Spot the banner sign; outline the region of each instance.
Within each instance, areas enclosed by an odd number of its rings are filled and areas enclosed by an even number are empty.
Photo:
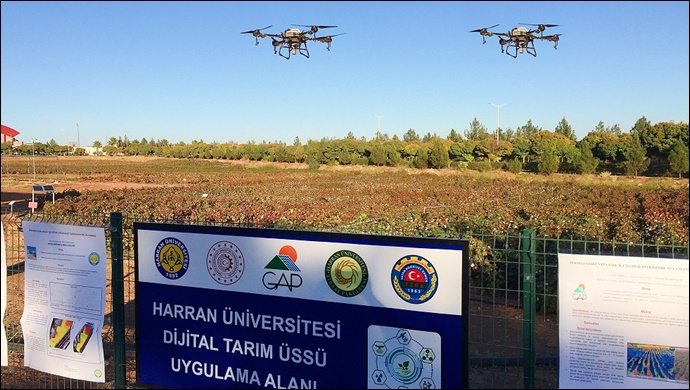
[[[141,223],[135,222],[137,376],[139,383],[172,388],[374,388],[468,388],[468,274],[469,244],[468,240],[384,236],[269,229]]]

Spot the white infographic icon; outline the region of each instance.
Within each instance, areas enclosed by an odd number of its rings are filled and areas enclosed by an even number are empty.
[[[441,340],[440,335],[434,332],[430,332],[400,328],[371,325],[368,330],[368,345],[369,349],[368,358],[368,387],[373,389],[382,388],[397,389],[401,388],[434,389],[441,388]]]

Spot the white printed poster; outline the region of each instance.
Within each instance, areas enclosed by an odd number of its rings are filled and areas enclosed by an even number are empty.
[[[8,343],[4,320],[7,302],[7,274],[6,253],[6,249],[4,229],[4,225],[0,222],[1,236],[1,248],[0,283],[1,295],[0,314],[2,319],[1,334],[0,340],[1,342],[1,366],[8,366]]]
[[[105,383],[104,368],[104,354],[101,334],[104,320],[106,285],[106,260],[104,228],[22,221],[25,245],[25,304],[21,322],[24,339],[24,365],[41,371],[74,379]]]
[[[689,261],[685,259],[615,256],[558,254],[559,290],[559,327],[560,361],[559,388],[688,389],[689,315]]]

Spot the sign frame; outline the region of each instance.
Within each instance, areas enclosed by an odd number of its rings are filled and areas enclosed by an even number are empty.
[[[282,229],[134,222],[136,340],[137,382],[156,386],[178,388],[386,388],[391,387],[468,388],[469,240],[377,235]]]

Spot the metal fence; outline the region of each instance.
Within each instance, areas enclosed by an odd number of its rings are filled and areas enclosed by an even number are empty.
[[[133,233],[134,220],[117,212],[107,215],[51,215],[36,213],[21,215],[2,214],[7,260],[7,307],[4,322],[9,342],[9,366],[2,368],[2,388],[148,388],[136,379],[134,288],[135,283]],[[619,243],[543,237],[536,237],[533,230],[525,230],[519,235],[505,235],[468,232],[459,235],[470,242],[469,296],[469,386],[476,389],[543,388],[558,388],[559,368],[558,297],[558,254],[609,255],[688,259],[689,245],[650,245],[643,243]],[[22,228],[22,220],[89,226],[102,226],[105,230],[108,266],[107,291],[103,339],[106,362],[106,382],[100,383],[70,379],[24,367],[24,344],[20,320],[24,306],[24,263],[25,255]]]

